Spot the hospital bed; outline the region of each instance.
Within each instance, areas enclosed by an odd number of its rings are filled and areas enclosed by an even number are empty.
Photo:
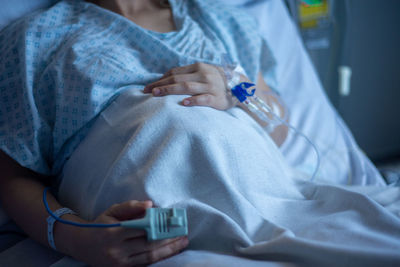
[[[296,28],[282,0],[225,0],[226,4],[236,5],[256,18],[259,24],[259,30],[270,46],[277,63],[276,73],[277,81],[276,88],[290,111],[290,122],[293,126],[306,135],[316,144],[321,156],[321,165],[315,180],[321,180],[325,177],[335,178],[327,182],[344,185],[381,185],[385,183],[376,169],[366,156],[361,152],[348,129],[328,100],[300,38]],[[82,266],[82,264],[42,246],[28,238],[10,221],[0,209],[0,266]],[[179,255],[156,264],[153,266],[291,266],[290,264],[252,260],[209,252],[188,250]],[[312,147],[300,136],[291,131],[281,149],[290,164],[307,175],[315,168],[316,155]],[[49,6],[57,1],[43,0],[38,1],[20,0],[8,1],[0,0],[0,22],[2,27],[21,16],[35,10]]]

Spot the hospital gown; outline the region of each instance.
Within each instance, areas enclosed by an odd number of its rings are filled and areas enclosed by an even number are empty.
[[[111,101],[126,88],[135,86],[139,91],[146,85],[158,79],[171,68],[201,62],[220,64],[222,55],[228,54],[233,62],[240,62],[251,80],[256,80],[258,71],[262,69],[266,79],[273,85],[273,71],[274,61],[267,46],[255,31],[254,22],[243,13],[236,11],[214,1],[170,1],[177,30],[169,33],[160,33],[144,29],[124,17],[84,1],[69,0],[60,2],[46,11],[41,11],[20,20],[0,32],[0,148],[23,166],[46,175],[57,175],[67,159],[86,135],[99,113],[107,107]]]

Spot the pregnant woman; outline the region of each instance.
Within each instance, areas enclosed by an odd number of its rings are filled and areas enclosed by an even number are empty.
[[[18,21],[1,32],[1,120],[0,129],[1,203],[5,210],[32,238],[63,253],[94,266],[130,266],[153,263],[176,254],[190,244],[188,248],[269,260],[298,261],[321,265],[332,262],[360,264],[400,262],[400,220],[389,211],[365,195],[342,188],[310,182],[288,165],[277,147],[285,140],[287,128],[282,125],[267,135],[264,125],[230,95],[221,63],[226,56],[242,67],[239,81],[256,81],[258,95],[283,113],[283,109],[268,84],[274,86],[273,71],[274,61],[266,44],[257,34],[252,20],[239,11],[228,8],[216,1],[164,1],[122,0],[85,2],[68,0],[59,2],[51,8]],[[53,195],[48,194],[48,201],[53,212],[67,206],[70,210],[61,218],[77,222],[113,223],[143,216],[145,209],[154,206],[187,208],[190,236],[154,242],[146,242],[144,232],[122,228],[96,229],[80,228],[54,223],[52,236],[48,234],[47,214],[41,199],[43,190],[48,184],[52,185]]]

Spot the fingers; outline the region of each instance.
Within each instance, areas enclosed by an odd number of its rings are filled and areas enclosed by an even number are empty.
[[[152,92],[154,96],[176,95],[195,95],[203,93],[208,91],[209,87],[209,85],[203,83],[193,82],[184,82],[182,83],[174,84],[161,87],[154,88]]]
[[[167,72],[161,79],[146,86],[143,91],[145,93],[151,93],[155,96],[178,95],[191,95],[192,97],[187,98],[182,101],[183,106],[206,106],[215,108],[220,110],[224,110],[234,106],[233,100],[229,100],[224,79],[219,70],[215,66],[203,63],[198,63],[187,66],[174,68]]]
[[[115,236],[116,240],[123,241],[132,239],[137,238],[143,238],[147,236],[147,235],[146,231],[141,229],[137,229],[121,227],[118,227],[114,228],[110,228],[105,230],[109,232],[107,234],[110,236]]]
[[[119,221],[120,221],[139,218],[144,216],[146,208],[150,208],[154,205],[151,201],[147,201],[141,202],[134,200],[132,200],[111,206],[106,212],[107,217],[108,216],[113,217]]]
[[[197,63],[181,67],[172,68],[172,69],[166,72],[163,76],[163,78],[166,77],[173,75],[183,74],[187,74],[195,72],[200,70],[201,67],[202,69],[202,64],[205,64],[204,63],[199,63],[201,62]]]
[[[199,73],[196,73],[192,74],[180,74],[166,77],[159,80],[146,86],[143,91],[144,93],[148,93],[152,92],[154,88],[157,88],[163,86],[188,82],[200,82],[202,79],[201,75],[197,74]]]
[[[138,238],[132,238],[128,239],[123,242],[124,250],[125,248],[129,255],[136,255],[154,250],[163,246],[176,242],[180,242],[181,239],[187,239],[187,237],[179,237],[161,240],[153,241],[148,241],[146,237],[142,237]],[[132,250],[132,247],[136,247],[136,248],[133,254]]]
[[[147,265],[176,254],[188,245],[187,237],[182,237],[152,242],[146,241],[146,232],[143,230],[120,227],[114,227],[105,229],[95,228],[86,229],[82,235],[84,247],[88,249],[89,253],[85,253],[81,255],[82,260],[96,266],[126,266]],[[94,222],[101,223],[108,223],[117,222],[121,220],[135,219],[143,216],[146,209],[152,207],[153,203],[150,201],[138,202],[140,201],[130,201],[119,204],[115,204],[97,218]]]
[[[198,95],[187,98],[182,101],[183,106],[205,106],[212,107],[216,109],[223,110],[227,107],[226,106],[230,104],[227,100],[219,100],[217,101],[216,97],[210,94],[200,94],[202,95]]]
[[[129,259],[130,263],[136,265],[142,265],[140,264],[146,265],[151,264],[157,262],[161,260],[177,254],[187,246],[189,242],[186,236],[185,238],[172,239],[156,242],[151,243],[158,243],[153,245],[154,247],[142,253],[133,255]]]
[[[142,218],[145,214],[145,210],[152,207],[153,203],[150,201],[145,201],[141,202],[139,201],[133,200],[111,206],[105,213],[106,216],[111,217],[112,220],[116,222],[134,219]],[[109,228],[104,230],[108,232],[106,234],[118,236],[120,240],[125,240],[131,238],[143,237],[147,233],[143,230],[126,228],[120,227],[115,228]]]
[[[220,75],[220,73],[215,66],[205,63],[199,62],[194,64],[186,66],[173,68],[167,72],[157,81],[148,85],[144,89],[144,93],[150,93],[153,89],[157,87],[162,86],[184,82],[211,82],[208,78],[212,74],[216,74]]]
[[[107,242],[107,246],[99,251],[92,262],[94,266],[132,266],[147,265],[177,254],[188,245],[188,241],[187,237],[171,239],[155,242],[148,242],[143,238],[133,239],[128,243],[122,243],[115,245],[110,245]],[[146,244],[152,244],[151,247],[147,245],[147,249],[143,249]]]

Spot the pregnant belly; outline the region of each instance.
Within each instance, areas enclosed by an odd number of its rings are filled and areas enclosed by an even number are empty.
[[[183,107],[179,103],[183,96],[170,96],[157,98],[142,94],[137,90],[123,92],[99,117],[86,138],[75,151],[64,167],[59,193],[61,202],[78,211],[81,216],[92,219],[113,204],[132,199],[142,200],[151,199],[158,205],[165,207],[195,199],[202,202],[212,201],[211,205],[218,205],[217,199],[234,204],[238,201],[238,195],[257,205],[260,194],[272,197],[302,197],[291,184],[289,169],[278,149],[272,141],[245,112],[237,108],[227,111],[220,111],[206,107]]]

